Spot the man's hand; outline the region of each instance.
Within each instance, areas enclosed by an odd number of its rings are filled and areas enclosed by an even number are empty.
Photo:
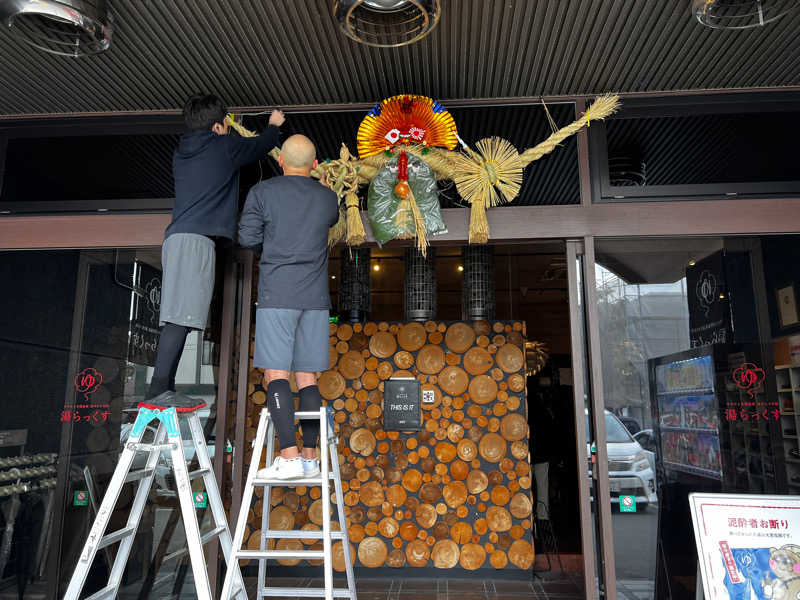
[[[275,109],[271,113],[268,121],[269,125],[274,125],[280,127],[284,123],[286,118],[284,114],[281,110]]]

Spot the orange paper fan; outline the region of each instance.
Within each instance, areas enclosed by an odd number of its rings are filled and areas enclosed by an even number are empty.
[[[385,99],[374,107],[362,121],[358,130],[357,141],[359,156],[363,158],[378,154],[398,144],[421,144],[446,148],[452,150],[457,146],[458,141],[456,125],[452,116],[441,104],[425,96],[402,94]]]

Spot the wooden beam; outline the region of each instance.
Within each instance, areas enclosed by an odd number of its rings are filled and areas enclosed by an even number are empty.
[[[558,206],[514,206],[493,208],[487,212],[491,243],[505,243],[538,239],[580,238],[586,236],[605,237],[656,236],[693,236],[794,233],[800,220],[800,198],[761,198],[666,202],[617,203]],[[11,216],[0,218],[0,249],[123,247],[157,246],[161,244],[164,231],[170,220],[169,213],[147,214],[118,214],[15,217]],[[464,244],[468,241],[469,209],[456,208],[442,210],[448,230],[447,234],[431,237],[432,244]],[[363,213],[368,245],[376,245],[367,216]],[[391,245],[409,245],[411,241],[399,242],[392,241]]]

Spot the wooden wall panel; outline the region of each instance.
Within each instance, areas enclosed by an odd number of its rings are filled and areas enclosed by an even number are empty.
[[[524,366],[525,323],[519,322],[430,322],[423,323],[355,323],[330,326],[330,368],[319,377],[320,392],[334,411],[349,533],[357,566],[430,567],[463,569],[496,568],[529,569],[533,562],[531,477]],[[392,376],[413,376],[434,393],[435,402],[424,404],[422,430],[414,433],[383,430],[383,383]],[[271,499],[273,527],[319,529],[321,522],[319,488],[274,489]],[[266,400],[260,372],[251,366],[247,439],[254,439],[258,414]],[[259,498],[250,511],[248,544],[257,548],[264,498]],[[336,570],[345,568],[340,559]]]

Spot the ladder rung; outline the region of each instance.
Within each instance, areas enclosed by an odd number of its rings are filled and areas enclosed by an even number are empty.
[[[325,588],[285,588],[267,587],[262,589],[261,596],[274,597],[284,597],[286,596],[312,598],[325,598]],[[333,598],[351,598],[352,596],[349,590],[343,588],[341,589],[333,589]]]
[[[155,450],[162,451],[171,451],[174,444],[170,443],[162,444],[153,444],[141,443],[133,444],[133,443],[126,446],[128,448],[132,448],[138,452],[150,452]]]
[[[86,600],[99,600],[109,598],[113,598],[115,595],[115,586],[110,585],[103,588],[94,594],[86,598]]]
[[[209,541],[217,536],[225,530],[225,526],[221,526],[212,530],[201,536],[201,545],[205,544]],[[180,549],[169,554],[164,557],[163,561],[168,561],[188,553],[188,548]]]
[[[209,469],[199,469],[189,473],[189,479],[192,480],[199,478],[204,476],[210,472]]]
[[[262,534],[262,538],[279,539],[323,539],[323,532],[320,530],[310,530],[306,531],[296,530],[283,531],[279,530],[268,530]],[[331,531],[331,538],[334,540],[343,540],[343,533],[340,531]]]
[[[133,535],[135,530],[135,527],[125,527],[101,538],[97,548],[99,550]]]
[[[305,486],[322,486],[322,477],[320,477],[285,480],[279,479],[265,479],[257,478],[253,480],[253,486],[259,486],[269,485],[286,487]],[[334,479],[333,473],[329,473],[329,479],[332,480]]]
[[[292,559],[296,558],[303,559],[324,559],[324,552],[320,550],[267,550],[263,551],[257,550],[241,550],[236,553],[236,558],[240,560],[249,559]]]
[[[141,469],[143,470],[133,471],[129,472],[125,479],[125,483],[140,480],[148,477],[154,473],[154,469]]]

